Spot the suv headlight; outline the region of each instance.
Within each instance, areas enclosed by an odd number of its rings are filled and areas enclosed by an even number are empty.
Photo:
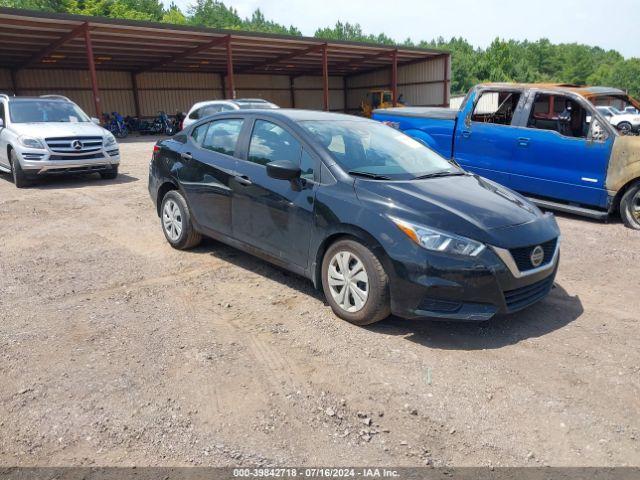
[[[23,146],[27,148],[39,149],[43,149],[45,148],[41,140],[31,137],[26,137],[22,136],[24,137],[19,137],[19,143]]]
[[[105,135],[104,140],[103,146],[106,148],[113,146],[117,144],[115,137],[111,134],[107,134],[109,135]]]
[[[471,239],[450,233],[444,232],[433,228],[411,223],[394,217],[389,217],[395,225],[413,241],[422,247],[428,250],[446,253],[469,256],[477,256],[485,249],[485,245],[481,243]]]

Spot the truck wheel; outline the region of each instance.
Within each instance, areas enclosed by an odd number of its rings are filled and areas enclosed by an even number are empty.
[[[382,265],[375,255],[365,246],[353,240],[346,239],[337,241],[329,247],[324,256],[322,266],[322,285],[327,300],[335,314],[339,317],[349,322],[360,326],[375,323],[389,316],[390,312],[389,285],[388,277]]]
[[[622,122],[618,124],[617,128],[620,132],[621,134],[625,135],[629,135],[632,131],[632,125],[628,122]]]
[[[118,165],[114,165],[110,169],[100,172],[100,175],[102,179],[113,179],[117,178],[118,174]]]
[[[620,204],[620,213],[625,225],[629,228],[640,230],[640,181],[638,181],[630,186],[622,198]]]
[[[30,186],[31,182],[26,175],[22,169],[18,158],[15,150],[11,149],[10,154],[10,161],[12,173],[14,183],[17,188],[24,188]]]
[[[189,209],[183,196],[176,190],[171,190],[166,194],[162,200],[161,209],[161,224],[165,237],[172,247],[177,249],[184,250],[194,247],[200,243],[202,238],[201,234],[196,231],[191,220]]]

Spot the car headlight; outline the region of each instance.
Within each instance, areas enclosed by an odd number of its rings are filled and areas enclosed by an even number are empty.
[[[39,149],[43,149],[45,148],[41,140],[37,139],[38,138],[26,137],[19,137],[19,141],[21,145],[27,148]]]
[[[421,225],[415,224],[393,217],[389,217],[395,225],[413,241],[420,246],[428,250],[446,253],[469,256],[477,256],[485,249],[485,245],[474,240],[464,237]]]
[[[104,142],[103,144],[105,148],[110,147],[117,144],[115,137],[111,134],[109,134],[104,137]]]

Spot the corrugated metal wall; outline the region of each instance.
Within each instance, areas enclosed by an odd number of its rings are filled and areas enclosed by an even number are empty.
[[[444,87],[445,71],[445,57],[436,58],[398,67],[398,95],[403,95],[406,105],[421,106],[438,106],[446,103]],[[354,111],[358,110],[368,91],[372,89],[390,88],[391,82],[391,68],[347,77],[347,111]],[[450,62],[447,62],[447,79],[450,79]],[[447,84],[447,96],[451,85]]]
[[[140,104],[141,116],[155,116],[161,110],[173,115],[177,111],[187,112],[192,105],[199,101],[224,98],[221,76],[215,73],[167,72],[149,72],[137,75],[138,96]]]
[[[181,72],[150,72],[137,75],[138,97],[142,116],[155,116],[160,109],[171,115],[177,111],[188,111],[193,103],[204,100],[225,98],[227,93],[223,89],[227,79],[220,74]],[[267,99],[281,106],[321,110],[323,106],[322,78],[318,76],[303,76],[291,78],[283,75],[259,75],[239,74],[234,77],[237,98],[255,97]],[[18,95],[60,94],[67,96],[77,103],[90,115],[94,115],[94,109],[89,71],[41,69],[19,71],[16,78]],[[444,101],[443,81],[444,75],[444,58],[440,57],[434,59],[398,67],[398,91],[409,105],[441,105]],[[366,92],[373,88],[390,88],[391,75],[390,68],[348,77],[333,76],[329,78],[329,96],[330,110],[341,111],[347,110],[353,112],[358,111]],[[130,72],[110,71],[97,71],[103,112],[117,111],[124,115],[135,115],[135,104],[133,90],[133,76]],[[12,90],[10,72],[0,68],[0,91],[8,92]],[[293,104],[291,88],[293,79]]]

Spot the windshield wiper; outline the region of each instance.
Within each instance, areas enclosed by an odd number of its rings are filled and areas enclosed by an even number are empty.
[[[390,177],[383,175],[369,172],[354,170],[349,170],[348,173],[354,176],[360,176],[373,179],[386,180],[390,180]]]
[[[411,180],[425,179],[442,177],[451,176],[460,176],[467,175],[467,173],[462,171],[450,171],[446,170],[448,171],[443,171],[417,176]]]

